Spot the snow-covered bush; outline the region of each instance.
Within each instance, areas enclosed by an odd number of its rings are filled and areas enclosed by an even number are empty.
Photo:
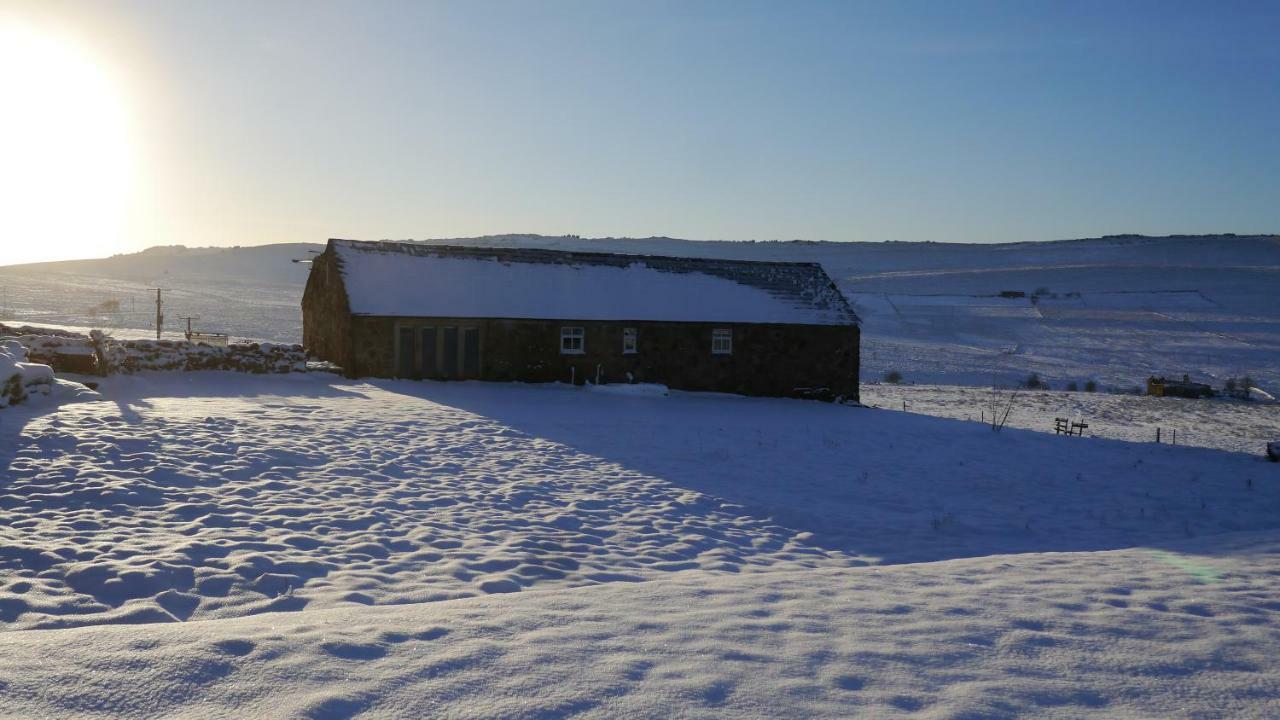
[[[125,358],[126,352],[115,343],[114,339],[109,336],[101,330],[95,329],[90,331],[89,337],[97,359],[99,372],[103,375],[109,375],[117,372]]]

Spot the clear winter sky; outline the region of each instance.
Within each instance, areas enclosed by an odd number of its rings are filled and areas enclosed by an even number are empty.
[[[982,242],[1053,239],[1116,233],[1280,232],[1280,2],[714,2],[261,2],[0,0],[0,263],[99,256],[161,244],[254,244],[346,238],[429,238],[510,232],[717,239],[933,240]]]

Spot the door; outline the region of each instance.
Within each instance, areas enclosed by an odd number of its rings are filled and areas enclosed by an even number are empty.
[[[421,332],[421,376],[431,378],[438,377],[440,373],[437,358],[436,327],[422,327]]]
[[[408,378],[413,377],[415,366],[415,348],[413,327],[399,327],[398,334],[397,351],[398,355],[396,376],[402,378]]]
[[[458,327],[443,327],[442,332],[442,375],[448,379],[456,379],[458,375]]]
[[[479,378],[479,354],[480,350],[479,329],[475,327],[463,328],[463,341],[462,346],[463,350],[462,371],[463,377],[470,378]]]

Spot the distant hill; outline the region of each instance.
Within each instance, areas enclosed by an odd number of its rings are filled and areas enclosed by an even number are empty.
[[[1088,239],[993,244],[795,241],[697,241],[663,237],[637,238],[590,238],[528,234],[512,234],[464,238],[448,238],[419,241],[424,243],[506,247],[538,247],[568,250],[786,261],[822,262],[833,276],[848,281],[873,278],[883,274],[926,270],[947,271],[1048,267],[1111,266],[1180,267],[1280,265],[1280,235],[1143,236],[1119,235]],[[252,246],[188,248],[182,245],[153,247],[143,251],[104,258],[5,266],[0,269],[96,276],[144,281],[166,277],[222,279],[239,282],[305,282],[306,266],[292,262],[324,249],[324,243],[293,243]]]
[[[1193,374],[1210,381],[1244,373],[1280,385],[1280,235],[1143,236],[1121,235],[1087,239],[996,244],[815,242],[811,241],[694,241],[671,238],[593,238],[515,234],[424,241],[435,243],[821,263],[857,309],[863,321],[863,378],[871,381],[894,369],[911,382],[990,383],[993,377],[1010,382],[1034,372],[1051,381],[1094,380],[1117,387],[1131,387],[1149,374]],[[170,246],[105,258],[0,267],[0,319],[106,327],[122,332],[146,331],[154,321],[152,286],[165,288],[167,328],[174,330],[181,315],[200,316],[195,326],[251,339],[301,340],[300,300],[309,265],[295,262],[323,249],[323,243],[296,243],[247,247],[197,248]]]
[[[165,278],[203,278],[245,282],[279,282],[292,283],[305,282],[308,267],[291,261],[309,257],[309,251],[321,251],[325,245],[314,243],[290,243],[255,246],[214,247],[189,248],[181,245],[157,246],[135,253],[119,254],[106,258],[75,260],[0,266],[0,271],[7,270],[32,273],[55,273],[151,282]]]

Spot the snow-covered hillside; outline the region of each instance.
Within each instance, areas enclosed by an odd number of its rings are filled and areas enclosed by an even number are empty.
[[[81,403],[7,408],[0,429],[0,649],[1,713],[29,716],[348,717],[365,710],[376,716],[529,717],[816,716],[1270,717],[1280,710],[1280,583],[1280,468],[1255,455],[1090,438],[1072,439],[898,412],[798,401],[710,395],[628,396],[570,387],[392,381],[352,382],[325,375],[261,376],[202,372],[112,377]]]
[[[184,316],[197,316],[193,328],[232,334],[234,338],[298,343],[301,339],[301,295],[310,265],[291,262],[306,259],[322,245],[282,244],[239,248],[199,248],[163,247],[111,258],[0,267],[0,318],[20,323],[115,330],[124,338],[154,333],[156,287],[162,289],[164,328],[171,338],[185,328]]]
[[[432,242],[763,260],[819,261],[855,305],[863,321],[863,377],[873,380],[894,369],[909,382],[983,384],[1021,380],[1033,372],[1055,384],[1092,379],[1106,386],[1128,388],[1150,376],[1191,374],[1219,385],[1224,378],[1249,375],[1265,387],[1280,389],[1280,239],[1275,236],[1220,236],[1153,238],[1126,236],[1044,243],[990,244],[775,242],[699,242],[667,238],[615,239],[513,235],[439,240]],[[301,335],[300,298],[308,266],[291,262],[323,247],[318,243],[241,248],[161,249],[107,259],[0,268],[0,319],[82,326],[148,328],[155,313],[148,287],[166,287],[168,327],[177,329],[181,315],[199,315],[196,326],[247,338],[299,342]],[[999,297],[1005,291],[1025,294],[1020,297]]]

